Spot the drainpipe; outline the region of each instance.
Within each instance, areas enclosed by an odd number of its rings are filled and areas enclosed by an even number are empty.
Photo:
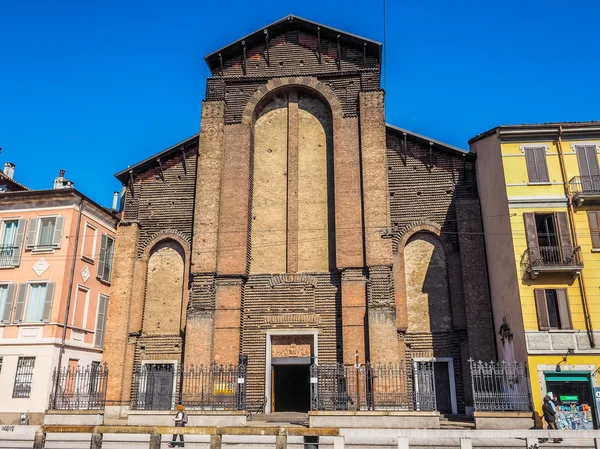
[[[57,369],[57,373],[59,375],[65,345],[66,343],[66,336],[67,326],[70,309],[76,264],[79,238],[82,216],[83,198],[81,198],[79,205],[77,228],[75,238],[73,259],[71,269],[69,283],[69,287],[67,295],[67,301],[63,327],[62,337],[59,354]],[[57,374],[55,384],[53,386],[53,407],[56,407],[56,396],[58,392],[60,378]]]
[[[574,215],[574,207],[572,197],[570,193],[567,177],[562,144],[562,133],[563,129],[561,124],[558,129],[558,151],[565,193],[568,199],[568,214],[570,225],[570,229],[574,248],[579,247],[578,243]],[[591,347],[596,348],[592,322],[585,285],[584,273],[582,269],[578,277],[579,290],[581,295],[586,326]]]

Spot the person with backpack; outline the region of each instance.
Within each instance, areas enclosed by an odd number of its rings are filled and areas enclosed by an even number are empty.
[[[177,412],[173,420],[175,424],[175,427],[185,427],[188,420],[187,415],[184,410],[184,406],[180,403],[176,406]],[[172,437],[172,441],[169,445],[169,447],[184,447],[184,438],[183,434],[179,434],[175,433]],[[178,435],[180,438],[180,443],[176,442]]]

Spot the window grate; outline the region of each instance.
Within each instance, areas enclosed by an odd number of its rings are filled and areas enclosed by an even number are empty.
[[[19,357],[18,362],[13,393],[13,398],[29,398],[30,396],[33,377],[33,373],[35,364],[35,357]]]

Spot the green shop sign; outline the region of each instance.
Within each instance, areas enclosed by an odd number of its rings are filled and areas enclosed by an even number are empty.
[[[560,401],[573,401],[578,402],[578,396],[574,395],[572,396],[560,396]]]

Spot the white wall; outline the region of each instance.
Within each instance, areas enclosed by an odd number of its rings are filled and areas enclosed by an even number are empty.
[[[2,367],[0,373],[0,413],[43,413],[47,409],[52,388],[52,373],[58,362],[59,348],[53,345],[1,345],[0,350],[0,356],[2,360]],[[31,393],[29,398],[12,398],[18,361],[19,357],[35,357]],[[97,352],[90,352],[73,349],[65,349],[62,362],[62,366],[67,366],[69,359],[78,359],[80,367],[87,365],[94,361],[101,361],[102,355]]]

